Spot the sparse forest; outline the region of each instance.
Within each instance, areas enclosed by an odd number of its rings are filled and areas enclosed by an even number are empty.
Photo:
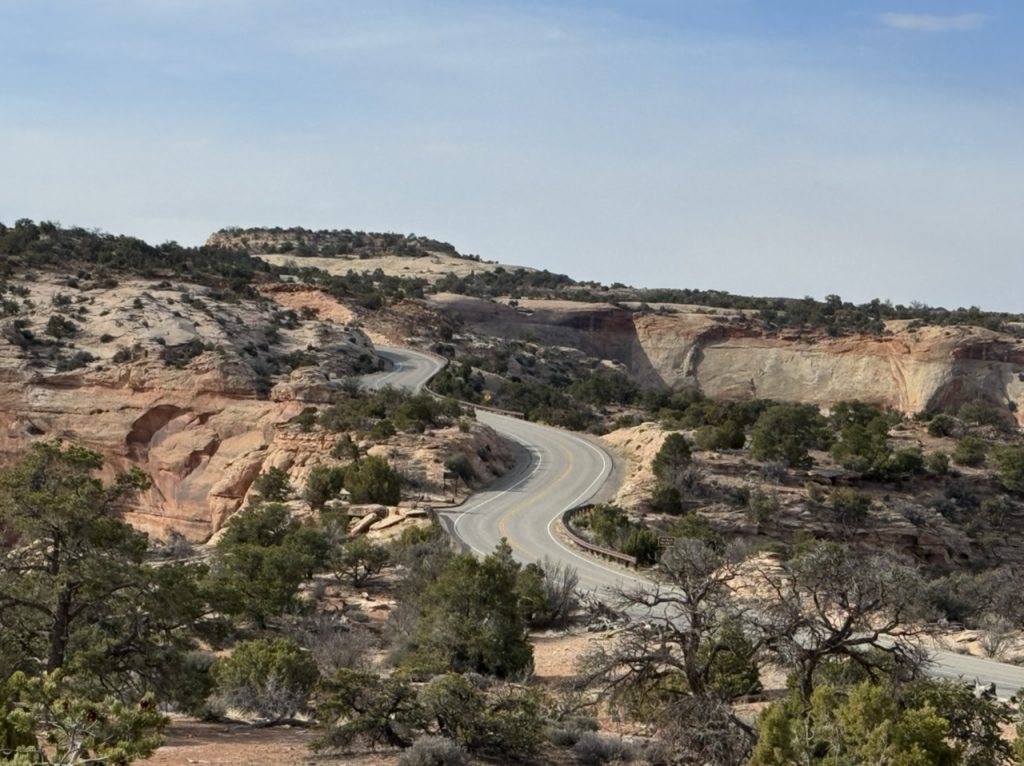
[[[90,331],[89,293],[138,276],[175,291],[170,316],[184,305],[214,317],[210,304],[258,303],[268,320],[241,352],[263,396],[288,414],[272,428],[317,452],[302,468],[269,462],[253,473],[247,501],[208,545],[152,539],[124,521],[134,502],[156,489],[140,470],[117,473],[98,453],[42,432],[0,475],[0,759],[13,764],[132,764],[154,754],[172,722],[187,717],[241,728],[303,730],[324,763],[374,753],[403,766],[488,763],[704,765],[865,764],[979,766],[1024,764],[1021,701],[931,676],[921,643],[944,631],[970,632],[985,656],[1017,663],[1024,602],[1017,584],[1024,555],[1024,445],[1010,404],[985,398],[937,404],[914,417],[852,399],[830,406],[763,399],[713,400],[693,387],[672,391],[641,386],[625,366],[569,349],[516,338],[479,339],[452,317],[422,333],[452,362],[430,382],[433,393],[364,390],[345,375],[317,377],[318,399],[276,385],[296,372],[323,370],[322,350],[342,341],[314,328],[315,310],[277,306],[256,290],[289,275],[365,318],[433,292],[632,303],[688,302],[739,310],[768,329],[803,327],[833,335],[882,332],[886,319],[1007,329],[1021,317],[884,304],[744,298],[700,291],[644,291],[582,283],[545,272],[495,269],[435,282],[374,272],[334,276],[302,266],[302,257],[456,254],[448,244],[411,236],[266,230],[295,243],[296,268],[272,268],[240,248],[149,246],[129,238],[23,221],[1,229],[3,335],[13,356],[43,375],[153,360],[175,375],[224,350],[200,340],[122,347],[102,361],[79,345]],[[637,470],[634,492],[572,513],[571,534],[635,561],[638,578],[606,598],[580,591],[578,572],[557,560],[523,561],[508,541],[478,556],[461,550],[428,512],[380,537],[364,535],[378,511],[424,495],[425,473],[410,472],[397,447],[428,452],[430,474],[472,488],[493,467],[488,445],[450,453],[425,439],[436,431],[474,435],[469,403],[514,410],[530,421],[608,437],[632,431],[656,446]],[[30,304],[24,276],[61,267],[71,273],[40,307]],[[541,648],[564,643],[573,667],[559,675],[539,668]],[[141,316],[164,305],[146,294],[125,309]],[[170,282],[184,278],[207,291],[200,297]],[[282,340],[306,329],[312,342],[287,345]],[[364,358],[354,370],[369,373],[376,364]],[[91,349],[118,345],[112,334]],[[197,449],[189,467],[211,456]]]

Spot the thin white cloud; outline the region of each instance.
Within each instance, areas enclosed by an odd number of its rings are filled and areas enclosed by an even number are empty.
[[[905,31],[926,32],[963,31],[978,29],[983,26],[988,17],[984,14],[974,13],[951,15],[916,14],[906,13],[883,13],[880,18],[881,22],[886,26],[891,28]]]

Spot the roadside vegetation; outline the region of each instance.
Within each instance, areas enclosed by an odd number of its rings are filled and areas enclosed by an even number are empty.
[[[4,669],[0,746],[11,763],[130,763],[156,748],[170,713],[316,728],[315,747],[327,756],[377,747],[401,753],[400,763],[468,763],[474,759],[546,763],[561,749],[578,763],[718,764],[865,763],[1020,764],[1021,752],[1006,732],[1021,720],[1020,709],[954,683],[926,679],[916,641],[925,622],[941,614],[982,622],[997,613],[1014,626],[1024,622],[1024,606],[1012,571],[935,576],[887,553],[857,543],[810,541],[770,554],[728,540],[696,513],[676,515],[669,547],[638,543],[648,531],[612,506],[596,506],[584,528],[602,542],[632,549],[651,569],[651,585],[626,588],[602,605],[579,598],[574,572],[545,561],[523,566],[504,543],[484,558],[455,552],[437,526],[410,527],[386,545],[349,534],[349,519],[333,505],[301,519],[283,501],[296,490],[271,469],[257,481],[258,497],[232,520],[207,558],[152,559],[145,536],[118,519],[118,506],[148,484],[137,472],[102,483],[99,456],[77,447],[41,441],[17,464],[0,472],[0,637]],[[534,658],[531,630],[577,630],[592,621],[608,633],[578,657],[576,675],[556,687],[531,681]],[[654,465],[658,481],[675,485],[699,455],[683,436],[667,439]],[[386,587],[396,602],[387,622],[371,626],[346,593]],[[611,712],[632,732],[625,740],[598,728]],[[766,696],[766,673],[783,669],[787,686]]]
[[[40,440],[0,473],[0,761],[15,764],[133,764],[155,752],[173,715],[245,726],[292,726],[314,731],[313,748],[324,763],[375,750],[403,766],[481,763],[820,766],[991,766],[1024,764],[1022,705],[966,683],[931,679],[919,643],[938,625],[971,628],[987,656],[1016,662],[1024,619],[1019,563],[1024,557],[1024,446],[1012,412],[1002,402],[974,401],[911,419],[865,402],[841,402],[826,412],[812,405],[770,401],[718,402],[691,391],[643,391],[621,368],[569,351],[506,338],[486,349],[474,348],[453,321],[436,329],[438,349],[454,360],[431,384],[445,399],[343,385],[329,404],[308,407],[283,427],[324,447],[297,487],[282,468],[268,466],[255,480],[249,502],[201,552],[182,542],[158,546],[121,519],[134,497],[153,488],[139,470],[116,474],[97,454],[72,443]],[[420,237],[292,230],[228,232],[236,237],[274,235],[276,252],[295,253],[296,269],[275,270],[240,249],[153,247],[133,239],[21,220],[0,230],[1,276],[60,266],[75,274],[32,327],[24,321],[27,295],[12,282],[0,281],[3,337],[39,362],[66,372],[95,363],[74,346],[89,307],[79,296],[128,274],[163,280],[186,275],[218,301],[257,300],[255,286],[288,273],[368,313],[432,289],[484,296],[571,297],[576,300],[682,302],[742,309],[769,328],[810,327],[829,333],[883,332],[886,319],[1006,328],[1021,317],[878,303],[745,298],[701,291],[644,291],[582,283],[549,273],[498,269],[428,284],[377,273],[333,276],[300,265],[302,257],[455,254],[452,246]],[[641,498],[633,504],[602,503],[572,517],[576,534],[636,558],[643,580],[605,598],[579,592],[576,572],[551,561],[521,562],[506,541],[482,556],[458,551],[437,524],[425,519],[384,540],[364,535],[367,506],[396,506],[412,483],[378,447],[444,426],[470,428],[458,399],[516,410],[531,420],[597,434],[643,424],[661,439]],[[312,350],[275,353],[280,336],[310,317],[281,310],[251,354],[262,364],[264,394],[275,376],[309,365]],[[579,637],[573,673],[551,679],[536,674],[539,641]],[[195,342],[162,349],[160,360],[177,371],[213,349]],[[438,454],[436,467],[470,485],[476,471],[466,454]],[[145,350],[125,348],[123,362]]]

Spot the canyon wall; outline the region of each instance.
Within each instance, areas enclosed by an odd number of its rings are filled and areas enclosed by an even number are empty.
[[[637,380],[648,387],[696,388],[711,397],[730,399],[760,398],[811,403],[827,407],[839,401],[857,399],[913,413],[981,398],[1005,405],[1024,423],[1024,342],[1012,336],[973,327],[911,327],[905,322],[892,322],[884,335],[862,335],[833,338],[817,331],[767,331],[733,311],[666,305],[659,310],[641,311],[609,304],[521,299],[515,305],[464,296],[440,295],[429,298],[432,305],[461,317],[468,329],[482,334],[571,347],[623,363]]]

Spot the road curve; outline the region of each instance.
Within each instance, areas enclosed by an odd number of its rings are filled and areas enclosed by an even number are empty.
[[[438,372],[447,364],[443,358],[409,350],[377,345],[375,353],[389,364],[386,370],[362,376],[359,381],[363,387],[377,390],[388,387],[400,388],[412,391],[418,391]]]
[[[478,409],[476,418],[518,446],[522,456],[513,470],[467,500],[462,506],[441,514],[442,522],[456,539],[482,555],[492,550],[503,537],[507,539],[519,561],[534,562],[546,557],[576,568],[582,589],[601,595],[619,585],[640,584],[646,580],[571,547],[557,534],[560,516],[566,509],[589,501],[601,488],[611,472],[611,459],[602,448],[573,433]],[[1024,668],[941,650],[932,650],[929,676],[987,684],[995,683],[999,697],[1007,698],[1024,687]],[[389,386],[418,390],[445,365],[442,358],[404,349],[384,347],[377,351],[394,365],[387,371],[363,377],[364,384],[374,388]]]
[[[588,501],[601,489],[612,469],[611,459],[603,449],[572,433],[493,413],[477,410],[477,419],[517,445],[522,456],[514,470],[484,490],[475,494],[461,506],[442,515],[447,526],[456,538],[480,554],[490,551],[501,538],[506,538],[518,559],[529,563],[547,557],[573,566],[579,574],[581,589],[600,591],[617,585],[640,581],[626,570],[607,566],[598,560],[571,547],[558,535],[561,514],[567,509]]]

